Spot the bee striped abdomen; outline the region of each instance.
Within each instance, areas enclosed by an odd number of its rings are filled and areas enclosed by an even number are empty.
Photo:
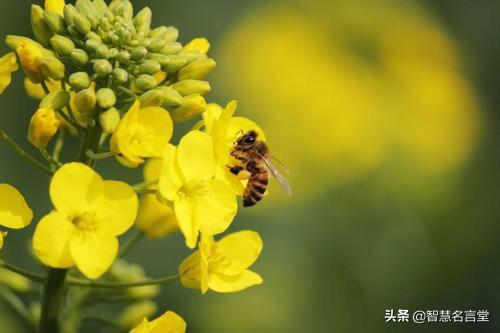
[[[258,203],[263,197],[268,185],[269,178],[268,173],[264,166],[260,166],[254,176],[249,179],[243,195],[243,206],[246,207],[252,206]]]

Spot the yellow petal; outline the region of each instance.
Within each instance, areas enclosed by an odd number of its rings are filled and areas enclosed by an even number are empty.
[[[229,143],[233,143],[238,137],[247,132],[251,130],[255,130],[258,135],[258,139],[266,142],[267,140],[266,136],[263,130],[253,121],[247,118],[243,117],[232,117],[229,123],[229,126],[226,135],[226,141]]]
[[[185,50],[194,51],[204,54],[206,54],[210,48],[210,44],[206,38],[195,38],[183,47]]]
[[[184,320],[179,316],[175,313],[171,311],[166,311],[163,315],[156,319],[148,323],[146,319],[137,327],[133,329],[130,333],[185,333],[186,329],[186,324]]]
[[[45,10],[54,12],[62,16],[64,16],[64,11],[65,1],[63,0],[45,0]]]
[[[17,59],[14,52],[10,52],[0,58],[0,95],[4,91],[11,82],[11,74],[18,69]]]
[[[224,265],[220,267],[219,271],[227,275],[234,275],[239,274],[253,264],[259,256],[262,250],[263,244],[262,240],[257,232],[245,230],[247,231],[241,231],[229,234],[217,242],[217,245],[229,262],[228,266]]]
[[[237,203],[235,194],[227,184],[218,180],[210,180],[207,184],[208,195],[203,195],[195,197],[195,209],[192,222],[199,226],[199,230],[209,235],[215,235],[224,232],[230,225],[237,212]]]
[[[53,204],[57,211],[72,214],[84,212],[90,210],[92,205],[99,199],[103,192],[103,182],[101,177],[93,170],[89,167],[81,163],[69,163],[62,166],[59,170],[55,172],[50,185],[50,196]]]
[[[0,184],[0,225],[8,228],[19,229],[29,225],[33,217],[33,213],[20,192],[12,186],[7,184]]]
[[[179,227],[185,238],[186,247],[193,248],[197,245],[196,244],[198,237],[198,228],[197,221],[193,219],[193,213],[195,208],[194,203],[192,199],[188,197],[178,197],[174,202],[174,209],[175,213],[178,223]]]
[[[223,110],[221,106],[217,104],[213,103],[209,103],[206,108],[205,112],[203,112],[202,116],[205,128],[207,132],[207,133],[211,133],[212,131],[213,126],[215,122],[220,116]]]
[[[69,241],[76,230],[75,226],[68,220],[65,214],[54,212],[43,217],[36,227],[33,238],[33,248],[36,255],[45,265],[55,268],[67,268],[73,266],[74,262],[70,254],[69,247],[68,248]]]
[[[181,277],[180,278],[182,285],[188,288],[195,289],[200,289],[201,284],[200,281],[201,277],[200,262],[201,259],[199,251],[196,251],[186,258],[182,262],[179,267],[179,273]]]
[[[212,136],[214,143],[214,151],[215,157],[218,163],[224,165],[224,166],[228,164],[230,157],[230,151],[233,145],[234,139],[229,143],[226,139],[230,122],[235,111],[237,107],[237,101],[230,101],[227,105],[222,112],[219,118],[214,123],[212,130]],[[244,133],[240,133],[236,135],[241,135]]]
[[[186,182],[196,181],[202,179],[211,179],[215,173],[215,163],[213,153],[213,146],[211,137],[207,134],[199,131],[189,131],[180,141],[177,153],[178,164]]]
[[[162,166],[162,158],[152,158],[147,161],[144,167],[143,174],[144,180],[147,182],[151,182],[158,181],[160,177]]]
[[[184,180],[177,162],[176,156],[177,152],[177,148],[169,143],[165,149],[163,157],[162,169],[161,170],[159,184],[159,192],[161,196],[165,199],[169,201],[174,201],[180,188],[183,186]]]
[[[116,237],[112,236],[103,235],[96,232],[84,232],[80,231],[73,234],[69,243],[69,249],[76,265],[81,272],[88,278],[95,279],[99,277],[109,269],[117,255],[118,249],[118,241]]]
[[[24,83],[24,87],[26,92],[29,97],[39,100],[42,100],[46,94],[40,83],[36,83],[32,82],[29,78],[25,78]],[[46,80],[45,82],[49,91],[49,92],[53,92],[57,91],[61,89],[61,83],[56,81],[50,80]],[[77,111],[75,105],[72,105],[73,111]],[[72,92],[72,95],[76,96],[76,93]]]
[[[136,224],[138,228],[144,232],[149,238],[159,238],[175,231],[179,229],[174,212],[169,206],[158,201],[156,195],[147,194],[143,196],[140,205]]]
[[[241,291],[255,285],[258,285],[263,283],[261,276],[249,270],[245,270],[244,272],[238,275],[234,276],[229,276],[221,274],[215,273],[210,273],[208,283],[210,289],[217,292],[224,293],[236,292]]]
[[[94,208],[96,212],[96,222],[97,226],[101,232],[110,235],[117,236],[122,234],[128,230],[133,224],[137,216],[138,204],[138,200],[137,195],[129,185],[120,181],[113,181],[109,180],[103,182],[103,195]]]
[[[0,249],[2,249],[4,244],[4,239],[6,235],[6,233],[1,231],[0,232]]]

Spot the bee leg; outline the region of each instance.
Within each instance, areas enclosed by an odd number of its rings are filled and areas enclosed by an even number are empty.
[[[230,169],[228,170],[235,175],[238,175],[243,169],[243,167],[239,166],[226,166]]]
[[[254,177],[259,173],[259,169],[258,168],[254,162],[249,162],[246,167],[248,173],[250,173],[250,177]]]

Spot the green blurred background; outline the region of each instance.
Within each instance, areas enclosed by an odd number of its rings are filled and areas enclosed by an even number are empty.
[[[264,278],[264,285],[236,294],[199,293],[174,284],[165,286],[157,300],[159,313],[171,308],[187,320],[189,332],[248,333],[253,332],[497,332],[500,298],[498,189],[500,185],[500,119],[497,111],[500,106],[500,2],[495,0],[401,1],[333,1],[153,0],[133,1],[135,8],[152,7],[155,25],[168,24],[179,28],[184,43],[195,37],[205,36],[212,42],[211,54],[219,64],[210,78],[213,89],[207,100],[224,104],[231,99],[239,99],[238,114],[253,118],[265,129],[272,152],[292,170],[293,197],[287,198],[272,185],[270,195],[254,209],[241,209],[231,229],[254,229],[261,233],[266,246],[255,268]],[[39,218],[50,209],[47,193],[48,179],[18,158],[3,143],[0,147],[0,182],[12,183],[23,192]],[[179,233],[160,240],[141,242],[127,258],[143,266],[151,277],[173,274],[188,252]],[[489,309],[491,323],[401,324],[383,322],[386,308],[418,310],[450,310]],[[1,98],[0,125],[27,149],[26,128],[37,102],[24,97],[20,72]],[[0,35],[15,34],[29,35],[29,0],[1,1]],[[40,269],[27,252],[35,222],[27,229],[11,233],[0,258],[33,269]],[[99,165],[104,176],[139,181],[141,170],[125,170],[112,161]],[[0,304],[0,332],[28,332],[4,304]],[[83,332],[96,332],[100,326],[87,325]],[[68,146],[66,159],[75,155]],[[37,295],[26,295],[28,302]]]

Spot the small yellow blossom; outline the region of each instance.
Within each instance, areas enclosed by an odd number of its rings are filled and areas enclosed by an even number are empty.
[[[20,192],[12,186],[8,184],[0,184],[0,226],[12,229],[20,229],[29,225],[33,217],[33,213]],[[3,246],[4,238],[7,234],[6,232],[0,231],[0,250]]]
[[[15,53],[11,52],[0,58],[0,95],[6,88],[6,87],[10,85],[11,81],[11,73],[18,70],[18,66],[16,58]]]
[[[180,316],[175,313],[171,311],[166,311],[163,315],[156,319],[150,322],[145,318],[142,323],[131,331],[130,333],[186,333],[186,323]]]
[[[158,238],[171,233],[179,229],[176,217],[171,207],[160,202],[155,194],[145,194],[142,198],[139,206],[139,210],[136,225],[141,230],[150,238]],[[144,178],[146,183],[151,184],[148,188],[156,189],[161,169],[162,161],[161,159],[150,159],[146,164],[144,170]]]
[[[68,163],[63,166],[54,174],[50,186],[50,196],[55,210],[44,217],[37,225],[33,239],[33,248],[38,258],[46,265],[55,268],[69,268],[76,264],[77,268],[88,278],[97,278],[107,271],[116,257],[118,249],[118,236],[124,233],[132,226],[136,216],[138,204],[137,196],[133,190],[128,184],[117,181],[103,181],[101,177],[89,167],[80,163]]]
[[[64,11],[65,1],[63,0],[45,0],[45,2],[44,7],[46,11],[51,11],[56,13],[62,16],[64,16]]]
[[[144,162],[144,158],[161,158],[165,147],[171,139],[173,131],[173,123],[168,111],[160,107],[148,107],[142,108],[138,99],[130,108],[121,121],[113,135],[111,141],[111,147],[112,151],[118,153],[117,159],[126,166],[131,167],[135,167]]]
[[[255,285],[259,285],[263,282],[262,278],[256,273],[247,269],[256,261],[262,250],[263,244],[258,233],[246,230],[233,233],[215,242],[211,236],[202,235],[198,250],[192,254],[182,262],[179,268],[179,272],[181,276],[181,283],[186,287],[195,289],[199,289],[204,293],[210,289],[214,291],[224,293],[241,291]]]
[[[206,111],[202,114],[206,132],[211,135],[214,143],[214,151],[217,168],[216,177],[228,183],[237,195],[241,195],[243,192],[245,181],[241,181],[238,177],[230,172],[227,166],[237,163],[230,155],[231,151],[234,147],[235,141],[242,135],[250,130],[255,130],[258,134],[261,140],[266,141],[266,137],[263,131],[256,123],[249,119],[244,117],[233,117],[234,113],[237,107],[237,101],[230,101],[223,110],[218,104],[209,104]]]
[[[35,83],[39,83],[41,79],[40,70],[40,65],[43,57],[43,53],[40,46],[33,42],[27,40],[23,40],[17,44],[16,48],[16,52],[20,60],[21,65],[26,74],[29,79]]]
[[[231,223],[237,211],[236,197],[231,189],[225,182],[215,179],[216,165],[214,158],[212,138],[208,134],[198,131],[191,131],[181,139],[178,147],[169,144],[165,150],[159,184],[159,193],[161,197],[172,205],[181,231],[184,235],[188,247],[192,248],[196,246],[198,235],[200,231],[209,235],[214,235],[225,231]]]
[[[24,87],[26,92],[29,97],[39,100],[42,100],[46,95],[46,94],[41,84],[32,82],[30,79],[26,78],[24,81]],[[45,83],[49,91],[49,92],[53,92],[57,91],[61,89],[61,83],[50,79],[45,81]]]
[[[49,108],[39,108],[32,117],[30,123],[28,134],[28,139],[31,144],[38,148],[45,148],[48,144],[52,138],[57,132],[60,124],[60,122],[54,110]]]
[[[205,38],[196,38],[192,40],[189,43],[184,46],[184,50],[193,51],[194,51],[198,52],[202,54],[207,54],[210,48],[210,44],[208,40]]]

